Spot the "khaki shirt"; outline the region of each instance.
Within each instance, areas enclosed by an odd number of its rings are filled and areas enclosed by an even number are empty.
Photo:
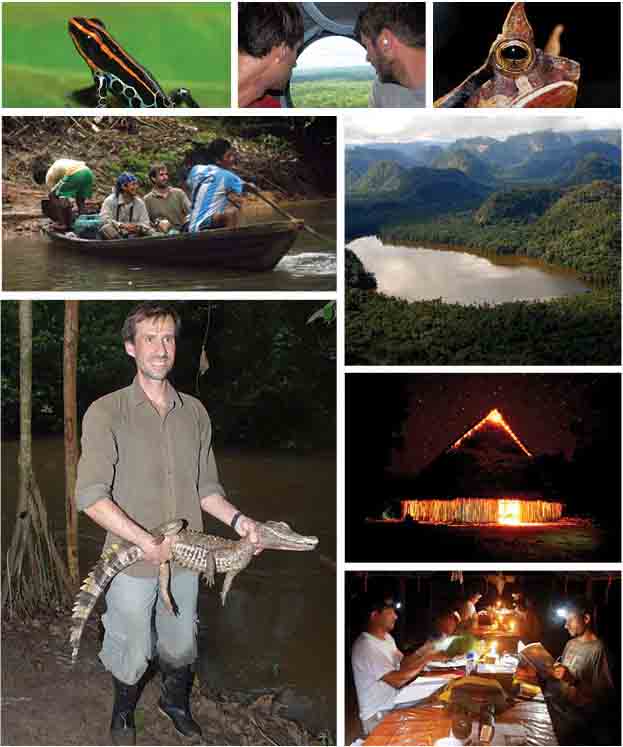
[[[225,495],[219,480],[212,444],[211,422],[205,408],[197,398],[176,392],[169,383],[170,409],[163,418],[135,379],[132,385],[96,400],[84,415],[82,436],[82,454],[79,462],[76,489],[76,505],[81,511],[103,498],[111,499],[142,527],[149,530],[164,522],[178,518],[187,520],[189,528],[202,530],[201,498],[215,494]],[[157,575],[157,567],[144,561],[129,568],[130,575],[143,576]],[[106,546],[120,539],[109,532],[106,538]]]
[[[126,223],[137,224],[149,229],[150,223],[148,212],[143,200],[136,196],[129,200],[125,199],[124,194],[118,195],[113,192],[103,202],[100,211],[100,215],[104,224],[111,223]]]
[[[144,200],[151,222],[163,218],[168,220],[174,228],[181,228],[188,219],[191,206],[190,200],[184,192],[178,188],[170,187],[165,197],[157,192],[151,191],[145,196]]]

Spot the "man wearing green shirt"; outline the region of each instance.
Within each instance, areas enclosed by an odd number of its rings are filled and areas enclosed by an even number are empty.
[[[148,529],[175,518],[186,518],[191,529],[202,530],[201,510],[232,526],[238,534],[257,542],[257,525],[228,501],[219,480],[212,445],[211,419],[198,399],[176,391],[167,379],[174,363],[180,320],[175,308],[162,304],[145,301],[127,316],[122,332],[126,353],[135,359],[137,373],[132,385],[94,401],[83,419],[82,448],[76,490],[76,505],[107,531],[106,546],[121,539],[140,546],[145,559],[114,578],[106,595],[107,611],[103,617],[105,635],[100,658],[113,677],[114,701],[111,728],[111,744],[136,744],[134,712],[141,690],[141,679],[155,650],[158,656],[162,675],[162,693],[158,709],[171,719],[179,735],[201,739],[201,731],[191,715],[189,698],[193,677],[191,666],[197,654],[195,629],[198,575],[175,566],[171,580],[171,592],[179,608],[179,616],[170,616],[158,594],[158,567],[171,557],[172,536],[157,545]],[[151,619],[155,607],[155,649]]]

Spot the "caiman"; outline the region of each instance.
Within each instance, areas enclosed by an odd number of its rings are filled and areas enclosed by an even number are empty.
[[[258,548],[295,551],[312,551],[318,544],[317,537],[297,534],[286,522],[269,521],[257,524],[258,543],[253,543],[246,538],[233,540],[185,529],[185,521],[175,520],[159,526],[151,532],[158,542],[162,542],[166,536],[177,535],[171,547],[171,560],[160,565],[159,578],[160,594],[166,607],[173,615],[177,612],[169,591],[170,563],[174,562],[182,567],[201,574],[209,585],[214,585],[214,573],[225,573],[225,578],[220,595],[223,606],[235,576],[248,566]],[[86,623],[96,603],[112,579],[120,572],[142,559],[144,554],[139,546],[126,542],[118,542],[108,547],[83,583],[74,603],[70,636],[70,643],[72,647],[72,663],[76,660],[82,634]]]

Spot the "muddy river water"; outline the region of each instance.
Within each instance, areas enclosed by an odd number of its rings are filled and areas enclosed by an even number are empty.
[[[308,553],[264,552],[236,578],[223,609],[215,590],[201,585],[199,608],[200,674],[203,682],[214,688],[250,691],[290,686],[301,704],[303,720],[318,730],[335,728],[336,680],[336,578],[330,562],[335,560],[335,455],[330,453],[307,455],[273,452],[230,450],[220,450],[217,456],[221,480],[233,502],[257,520],[284,519],[301,533],[318,535],[319,550]],[[33,447],[36,474],[47,504],[53,531],[63,537],[65,520],[64,497],[63,440],[57,437],[35,439]],[[17,489],[17,441],[2,441],[2,539],[5,544],[14,524]],[[80,565],[83,578],[100,553],[104,532],[82,514],[80,520]],[[211,533],[231,536],[230,531],[211,519],[206,528]],[[219,590],[224,576],[218,575],[217,586]]]
[[[318,239],[306,231],[301,231],[294,245],[273,271],[264,272],[244,272],[233,270],[209,269],[146,265],[137,260],[122,261],[85,255],[52,245],[49,240],[40,235],[2,240],[3,289],[7,291],[142,291],[168,290],[172,291],[243,290],[332,291],[336,286],[336,262],[335,245]],[[323,236],[336,238],[336,200],[316,200],[277,204],[295,217],[304,219],[308,225]],[[261,223],[283,219],[272,208],[262,205],[253,205],[244,209],[242,223]]]
[[[464,304],[497,304],[510,301],[527,300],[545,300],[587,292],[591,288],[571,271],[523,257],[485,256],[473,251],[447,247],[425,248],[417,245],[385,244],[375,236],[357,238],[348,245],[364,264],[365,268],[376,276],[379,292],[411,301],[442,298],[444,302]]]

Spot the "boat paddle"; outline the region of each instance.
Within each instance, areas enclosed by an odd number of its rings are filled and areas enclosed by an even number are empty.
[[[290,220],[298,221],[300,219],[297,219],[261,193],[256,185],[245,181],[245,185],[249,191],[256,195],[279,213]],[[317,238],[330,243],[335,243],[335,240],[325,236],[319,233],[305,223],[301,227]]]

